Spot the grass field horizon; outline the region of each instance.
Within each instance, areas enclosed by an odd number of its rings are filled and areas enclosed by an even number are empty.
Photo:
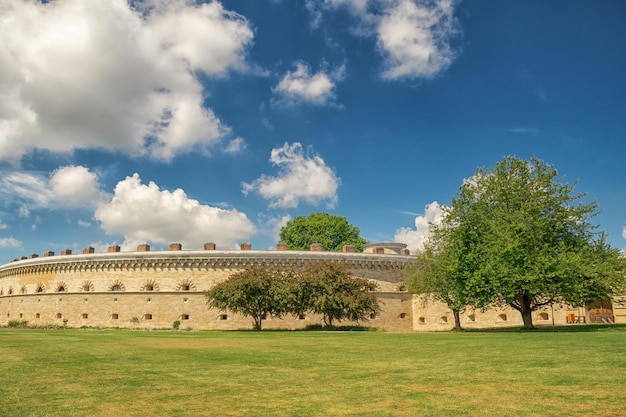
[[[0,416],[12,416],[363,416],[626,416],[626,325],[588,326],[583,325],[533,331],[503,330],[427,333],[390,333],[379,331],[328,332],[323,331],[143,331],[120,329],[79,329],[57,330],[0,329],[0,361],[2,368],[0,391]]]

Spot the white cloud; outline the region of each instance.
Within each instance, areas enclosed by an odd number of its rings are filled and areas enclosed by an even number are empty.
[[[272,91],[279,96],[277,103],[287,105],[296,105],[302,103],[307,103],[317,105],[333,105],[335,98],[335,84],[330,75],[322,71],[312,74],[309,66],[302,62],[296,63],[295,71],[287,72]]]
[[[139,243],[151,242],[158,244],[167,244],[180,241],[187,249],[200,249],[205,242],[214,242],[221,247],[234,247],[240,239],[246,239],[255,233],[255,227],[245,214],[233,209],[227,210],[200,204],[197,200],[189,198],[181,188],[173,191],[161,190],[154,182],[144,185],[137,173],[116,184],[113,198],[109,202],[101,204],[95,212],[95,217],[100,223],[100,227],[109,235],[123,235],[126,242]]]
[[[290,215],[284,215],[280,217],[271,218],[267,223],[271,228],[273,237],[275,242],[278,243],[280,240],[280,232],[282,229],[292,218]]]
[[[337,201],[337,189],[340,183],[339,179],[320,156],[315,154],[305,155],[301,144],[297,142],[290,144],[286,142],[283,146],[272,150],[270,160],[272,164],[279,167],[280,173],[275,177],[263,175],[251,183],[242,183],[244,195],[256,190],[262,197],[270,201],[270,207],[291,208],[297,207],[302,200],[313,205],[317,205],[323,201],[327,201],[328,206],[333,208]]]
[[[459,31],[453,15],[455,0],[431,0],[427,1],[411,0],[307,0],[306,5],[312,15],[312,27],[320,26],[324,12],[334,12],[343,8],[356,18],[356,24],[350,30],[355,36],[375,37],[384,60],[382,78],[391,80],[407,78],[432,78],[446,69],[452,62],[456,55],[449,42]]]
[[[14,248],[22,246],[22,242],[13,238],[14,237],[11,237],[7,238],[0,238],[0,247],[5,248]]]
[[[8,228],[8,225],[4,224],[5,223],[0,223],[0,230],[4,230]]]
[[[394,241],[407,244],[407,248],[413,253],[423,250],[424,244],[427,241],[430,234],[430,224],[440,225],[444,214],[442,207],[435,201],[433,201],[425,207],[425,211],[423,215],[418,215],[415,219],[415,229],[409,228],[401,228],[396,231],[394,235]]]
[[[238,153],[245,149],[247,145],[244,139],[239,137],[238,137],[229,141],[229,142],[225,148],[224,147],[224,152],[232,154]]]
[[[625,240],[626,238],[626,227],[624,227],[622,232],[622,236]]]
[[[0,36],[0,142],[0,160],[15,161],[35,148],[58,152],[70,152],[76,149],[95,148],[122,151],[132,155],[147,155],[160,160],[169,160],[178,154],[196,149],[204,150],[216,145],[228,130],[210,109],[203,107],[203,90],[198,78],[198,71],[213,76],[222,76],[230,70],[245,70],[245,53],[253,38],[253,32],[244,18],[223,8],[219,1],[196,5],[191,1],[177,0],[136,3],[137,11],[125,0],[66,0],[43,3],[22,1],[10,2],[0,8],[0,21],[4,22]]]
[[[17,171],[4,173],[0,181],[0,195],[7,201],[21,201],[20,217],[29,217],[31,208],[85,207],[95,206],[102,197],[98,182],[97,175],[89,171],[85,166],[64,166],[54,171],[47,177],[38,173]]]

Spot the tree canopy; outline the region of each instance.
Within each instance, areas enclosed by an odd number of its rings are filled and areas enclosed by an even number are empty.
[[[224,310],[229,310],[235,313],[239,313],[246,317],[251,316],[254,320],[254,330],[262,330],[262,321],[269,316],[279,317],[286,312],[285,282],[288,280],[287,273],[263,267],[253,267],[231,275],[227,280],[220,283],[206,293],[208,306]]]
[[[372,285],[368,280],[354,277],[346,270],[345,266],[333,263],[320,262],[309,264],[305,267],[291,270],[278,270],[265,267],[254,267],[234,274],[208,291],[206,295],[209,307],[232,311],[254,319],[254,329],[261,330],[263,321],[267,316],[278,317],[288,314],[295,316],[311,313],[323,315],[324,326],[332,327],[334,323],[344,320],[360,321],[368,319],[380,311],[375,295],[369,291]]]
[[[366,279],[353,277],[343,265],[329,262],[311,263],[305,267],[302,273],[303,278],[302,283],[305,287],[304,291],[306,304],[311,312],[322,315],[325,326],[332,327],[335,321],[349,320],[354,321],[368,320],[372,315],[376,316],[380,309],[375,295],[371,293],[372,283]]]
[[[286,244],[288,249],[293,250],[309,250],[311,245],[315,243],[320,243],[325,251],[342,251],[343,246],[348,245],[354,246],[357,252],[362,251],[362,246],[367,244],[367,240],[360,237],[360,229],[349,223],[345,217],[333,215],[322,212],[310,213],[308,217],[298,216],[288,222],[280,231],[280,240]]]
[[[575,184],[563,183],[555,168],[536,158],[525,160],[507,156],[492,169],[479,168],[473,177],[465,181],[450,206],[444,208],[445,213],[441,226],[432,226],[431,242],[426,245],[427,254],[420,257],[424,262],[422,282],[427,283],[444,302],[445,293],[450,293],[459,300],[481,308],[491,305],[508,305],[521,313],[525,327],[532,327],[532,312],[551,303],[582,305],[595,299],[608,297],[624,286],[623,264],[618,251],[607,244],[603,235],[590,220],[598,213],[598,205],[596,201],[585,202],[585,194],[574,194]]]

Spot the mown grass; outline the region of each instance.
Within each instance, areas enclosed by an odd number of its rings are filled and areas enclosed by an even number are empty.
[[[0,329],[0,416],[16,416],[355,416],[626,416],[626,326],[577,326],[550,331],[524,332],[519,331],[399,334],[380,332],[229,332],[212,331],[182,332],[150,332],[119,330],[28,330]]]

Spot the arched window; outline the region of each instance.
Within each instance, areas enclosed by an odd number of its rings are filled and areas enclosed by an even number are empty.
[[[426,317],[419,317],[418,321],[420,325],[421,323],[422,325],[426,323],[425,318]]]
[[[403,314],[402,312],[399,316],[399,319],[405,319],[407,316],[407,314],[403,312]]]

